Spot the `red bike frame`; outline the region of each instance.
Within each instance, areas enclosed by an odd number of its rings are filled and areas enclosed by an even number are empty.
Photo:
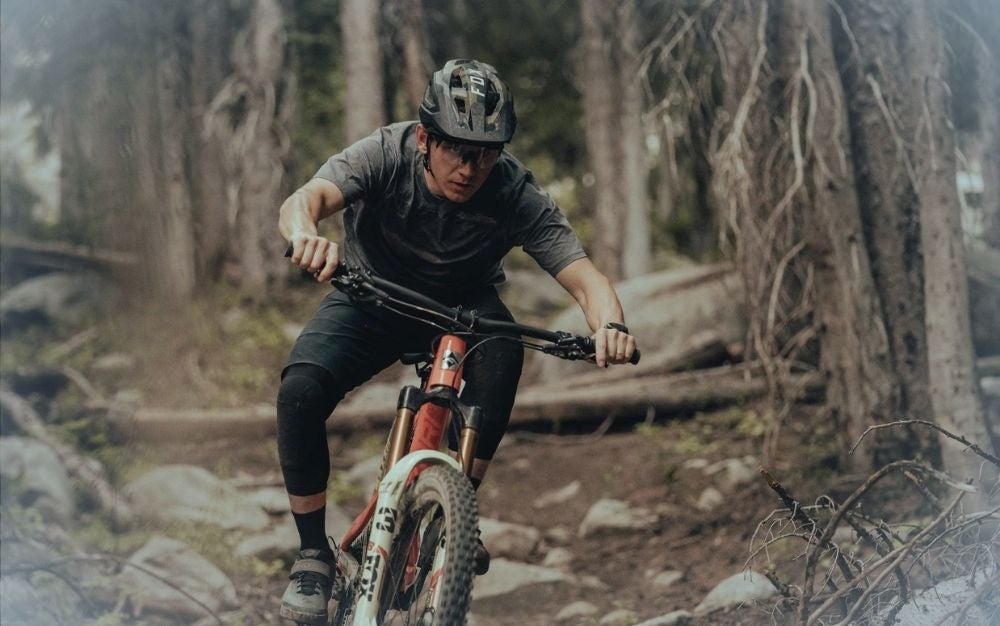
[[[431,402],[423,402],[414,416],[413,410],[405,406],[399,406],[383,459],[379,479],[406,453],[425,449],[439,450],[451,417],[451,411],[447,408]],[[436,350],[431,370],[423,389],[427,393],[449,388],[457,394],[461,389],[464,360],[467,347],[466,341],[459,336],[447,334],[441,337]],[[368,524],[374,513],[378,495],[377,486],[366,507],[355,519],[341,540],[340,546],[343,551],[352,544]],[[475,433],[463,432],[459,453],[462,466],[467,475],[471,470],[472,458],[475,447]],[[416,467],[408,479],[410,484],[427,465],[421,464]]]

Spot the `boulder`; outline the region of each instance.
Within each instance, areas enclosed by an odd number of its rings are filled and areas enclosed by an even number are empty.
[[[572,576],[560,570],[511,561],[507,559],[499,558],[492,560],[489,571],[483,576],[477,578],[473,591],[473,600],[481,600],[494,597],[507,595],[524,587],[545,584],[571,584],[576,581]]]
[[[694,616],[702,616],[717,610],[738,606],[747,603],[769,599],[777,595],[778,591],[768,579],[762,574],[748,570],[736,574],[725,579],[709,592],[703,600],[694,610]]]
[[[85,623],[86,619],[82,611],[78,597],[66,584],[50,574],[38,574],[30,577],[23,575],[8,575],[0,578],[0,615],[5,626],[60,626],[71,623]]]
[[[4,499],[14,494],[22,506],[34,508],[42,514],[43,520],[65,524],[73,519],[75,510],[73,490],[67,471],[53,449],[40,441],[24,437],[0,437],[0,475],[4,482]]]
[[[0,322],[9,327],[18,327],[34,324],[48,324],[57,323],[71,325],[79,324],[90,316],[105,310],[114,299],[114,289],[110,282],[95,273],[68,273],[56,272],[29,279],[7,290],[0,300]]]
[[[725,498],[721,492],[713,487],[707,487],[700,495],[696,504],[696,507],[700,510],[707,512],[713,510],[725,502]]]
[[[546,555],[542,563],[543,567],[548,567],[564,569],[570,565],[573,559],[573,555],[568,549],[556,547],[550,550]]]
[[[240,557],[253,557],[266,561],[270,561],[278,559],[285,560],[293,559],[299,550],[300,542],[298,533],[293,523],[289,521],[288,523],[279,524],[270,531],[249,536],[239,542],[234,549],[233,555]]]
[[[746,321],[742,308],[742,290],[738,276],[729,266],[721,264],[708,266],[692,266],[645,275],[617,284],[616,289],[623,306],[630,331],[640,339],[643,356],[642,362],[634,368],[634,376],[642,376],[644,364],[655,363],[686,352],[692,338],[709,328],[716,334],[716,339],[726,345],[742,342],[745,336]],[[560,382],[580,372],[580,364],[531,353],[526,362],[524,379],[543,384]],[[581,334],[591,334],[579,306],[572,304],[551,321],[547,326]]]
[[[527,526],[482,517],[479,524],[481,540],[490,552],[492,556],[509,558],[515,560],[527,560],[537,547],[542,536],[538,529]]]
[[[233,583],[221,570],[179,541],[158,535],[152,537],[147,543],[131,556],[128,562],[137,567],[127,567],[119,574],[120,586],[127,595],[133,607],[188,620],[204,617],[206,612],[192,597],[215,613],[237,607],[239,603]]]
[[[644,508],[632,508],[627,502],[610,499],[601,499],[594,504],[587,513],[578,530],[578,536],[583,538],[600,531],[611,530],[643,530],[655,527],[659,517],[654,513]]]
[[[255,504],[233,487],[203,468],[185,465],[168,465],[149,471],[127,485],[123,492],[133,504],[136,513],[145,518],[162,522],[205,523],[228,529],[261,530],[268,525],[269,517],[261,507]]]
[[[948,616],[956,617],[973,598],[983,590],[983,585],[992,583],[990,573],[979,572],[975,577],[964,576],[945,580],[930,588],[915,592],[907,603],[899,611],[894,620],[888,621],[888,609],[871,622],[876,626],[904,625],[911,626],[934,626],[941,623]],[[965,614],[964,624],[988,624],[990,619],[989,611],[973,603]],[[991,596],[995,601],[1000,589],[994,589],[991,595],[979,597],[984,600]]]
[[[269,514],[274,515],[282,515],[290,512],[290,505],[287,493],[284,489],[276,487],[266,487],[247,492],[246,496],[248,500],[260,507]]]
[[[658,573],[654,572],[650,572],[651,583],[655,588],[663,589],[671,586],[683,578],[684,576],[683,572],[676,570],[668,570]]]
[[[543,508],[554,505],[563,504],[573,499],[580,491],[581,485],[580,481],[573,481],[563,487],[545,492],[536,498],[533,502],[534,508]]]
[[[708,466],[704,469],[704,473],[709,476],[714,476],[718,475],[717,482],[725,491],[732,491],[741,486],[751,483],[757,479],[758,475],[750,466],[745,459],[732,458],[723,460]]]
[[[555,620],[560,622],[571,621],[575,624],[580,622],[581,618],[586,618],[597,614],[599,610],[594,604],[580,600],[572,603],[562,608],[555,616]]]

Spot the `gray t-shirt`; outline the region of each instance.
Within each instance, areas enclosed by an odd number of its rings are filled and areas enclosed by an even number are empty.
[[[554,276],[571,262],[586,255],[575,233],[550,196],[538,187],[530,171],[505,151],[481,188],[468,202],[455,203],[433,195],[427,188],[416,143],[415,122],[403,122],[384,127],[330,158],[315,176],[335,183],[343,193],[346,200],[344,258],[347,263],[368,269],[385,278],[441,299],[505,280],[502,259],[514,246],[521,246],[544,269]]]

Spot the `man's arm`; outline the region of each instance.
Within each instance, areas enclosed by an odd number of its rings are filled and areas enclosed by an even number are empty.
[[[628,362],[636,347],[635,338],[625,332],[605,327],[609,323],[624,324],[624,317],[621,305],[609,280],[593,264],[588,258],[581,258],[569,264],[555,276],[556,281],[571,294],[581,307],[588,323],[594,332],[595,349],[595,359],[598,366],[605,367],[611,363],[620,364]]]
[[[339,262],[339,248],[337,244],[318,235],[317,225],[319,221],[342,210],[345,203],[344,195],[335,183],[319,178],[313,178],[290,196],[280,207],[278,227],[280,232],[293,247],[292,263],[313,273],[319,282],[330,281]]]

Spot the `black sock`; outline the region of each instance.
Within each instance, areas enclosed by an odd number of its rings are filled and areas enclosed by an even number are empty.
[[[482,480],[478,478],[470,477],[470,482],[471,482],[474,489],[474,490],[478,490],[482,482]]]
[[[300,550],[315,549],[330,550],[325,531],[325,512],[326,508],[325,506],[315,511],[303,514],[292,513],[300,538]]]

